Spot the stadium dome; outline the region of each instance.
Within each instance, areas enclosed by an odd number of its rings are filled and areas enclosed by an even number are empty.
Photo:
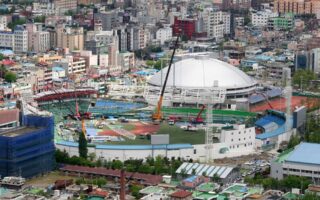
[[[216,59],[210,58],[188,58],[177,62],[172,66],[171,71],[168,78],[167,87],[188,88],[210,88],[214,87],[224,88],[228,90],[243,89],[255,87],[256,81],[237,68],[229,64]],[[168,66],[161,71],[154,75],[148,82],[150,85],[157,86],[161,86],[161,79],[163,83],[167,72]]]

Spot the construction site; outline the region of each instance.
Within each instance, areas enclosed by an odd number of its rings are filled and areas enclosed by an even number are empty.
[[[57,148],[65,150],[71,155],[77,155],[77,150],[79,134],[84,134],[90,145],[89,151],[103,158],[125,160],[129,158],[145,159],[150,156],[186,157],[206,162],[227,157],[236,157],[254,154],[278,147],[283,142],[288,141],[294,131],[293,120],[293,112],[298,108],[305,105],[309,108],[315,107],[315,100],[306,97],[292,96],[291,87],[290,73],[290,69],[285,69],[284,74],[286,81],[284,88],[260,84],[240,70],[226,63],[209,57],[205,54],[190,54],[180,57],[177,62],[173,62],[174,52],[169,65],[145,80],[145,84],[139,86],[120,84],[116,82],[109,82],[108,91],[104,97],[100,97],[92,88],[54,90],[37,94],[34,98],[40,108],[53,113],[55,118],[55,143]],[[235,131],[244,135],[234,137]],[[225,79],[226,75],[234,78]],[[165,135],[166,139],[160,137]]]

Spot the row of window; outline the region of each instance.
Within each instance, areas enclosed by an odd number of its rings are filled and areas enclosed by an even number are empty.
[[[231,145],[233,146],[229,146],[229,150],[230,149],[240,148],[240,145]],[[251,143],[246,143],[245,142],[244,147],[251,146],[253,145],[252,141]]]
[[[306,170],[295,169],[289,168],[283,168],[284,171],[293,172],[310,173],[308,174],[320,174],[320,171],[316,171]]]
[[[235,135],[233,134],[237,132],[231,132],[231,135]],[[253,129],[249,129],[248,132],[251,133],[251,130]],[[246,129],[243,133],[245,133],[243,134],[247,133]],[[241,134],[241,131],[238,131],[238,134]]]
[[[238,138],[238,141],[241,141],[241,138]],[[235,139],[231,139],[231,142],[235,141],[233,140]],[[251,136],[249,136],[249,139],[251,139]],[[246,138],[243,138],[243,140],[246,140]]]

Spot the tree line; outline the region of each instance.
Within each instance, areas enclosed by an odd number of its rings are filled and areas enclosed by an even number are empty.
[[[170,159],[166,157],[157,156],[156,158],[148,157],[145,161],[141,159],[130,159],[123,162],[119,160],[113,159],[115,160],[106,160],[99,158],[95,160],[95,155],[91,154],[86,158],[75,156],[70,156],[66,151],[62,151],[57,149],[55,153],[56,162],[58,163],[74,165],[94,167],[104,167],[108,169],[120,169],[124,168],[127,172],[136,172],[148,174],[160,175],[167,174],[174,175],[176,170],[179,168],[182,163],[186,161],[180,158],[181,157],[175,158],[174,157]],[[193,162],[191,159],[189,162]]]

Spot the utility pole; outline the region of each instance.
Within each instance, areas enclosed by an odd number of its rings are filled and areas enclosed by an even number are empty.
[[[125,200],[125,171],[123,167],[120,172],[120,200]]]

